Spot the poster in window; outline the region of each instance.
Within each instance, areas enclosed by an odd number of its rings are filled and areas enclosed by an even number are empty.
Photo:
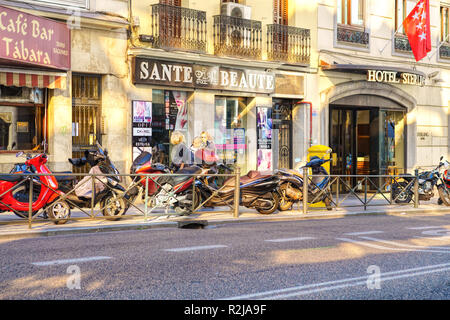
[[[28,133],[29,131],[29,123],[27,122],[18,122],[16,123],[17,127],[17,132],[20,133]]]
[[[271,171],[272,169],[272,108],[257,107],[257,162],[258,170],[265,171],[267,170]]]
[[[133,147],[151,147],[152,139],[152,102],[146,101],[132,101],[132,141]]]
[[[182,91],[165,91],[165,100],[166,122],[166,130],[172,130],[187,131],[188,116],[187,103],[187,93]]]

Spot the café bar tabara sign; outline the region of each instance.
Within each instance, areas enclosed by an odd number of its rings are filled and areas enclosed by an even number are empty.
[[[134,62],[134,84],[148,84],[189,88],[224,90],[258,93],[272,94],[275,90],[275,74],[271,72],[245,69],[236,69],[194,64],[189,64],[174,62],[167,62],[140,57],[135,57]]]
[[[0,60],[5,60],[57,69],[70,70],[70,30],[66,24],[52,20],[36,16],[19,11],[0,6]]]

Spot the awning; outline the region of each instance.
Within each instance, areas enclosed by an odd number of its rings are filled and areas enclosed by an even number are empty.
[[[66,79],[67,79],[66,75],[59,74],[55,74],[43,72],[16,72],[17,71],[5,72],[0,70],[0,85],[9,86],[22,87],[37,88],[60,89],[65,90],[67,83]]]

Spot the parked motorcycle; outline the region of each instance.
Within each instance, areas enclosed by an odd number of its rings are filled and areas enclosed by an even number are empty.
[[[450,169],[450,163],[446,159],[443,163],[443,167],[446,169],[440,177],[440,181],[441,183],[437,185],[437,187],[439,194],[438,204],[445,204],[446,206],[450,206],[450,172],[449,167]],[[441,162],[443,158],[441,156]]]
[[[71,209],[67,202],[59,198],[64,194],[59,188],[58,182],[46,165],[48,159],[45,153],[40,154],[33,157],[29,154],[25,154],[20,151],[15,157],[26,156],[26,161],[23,163],[16,164],[10,173],[15,175],[0,175],[0,212],[12,211],[18,216],[26,219],[29,215],[29,200],[30,186],[28,182],[24,182],[27,173],[42,174],[51,174],[39,176],[33,178],[33,194],[31,208],[31,213],[34,217],[42,208],[55,224],[62,224],[67,222],[71,214]]]
[[[182,215],[187,215],[192,213],[193,189],[194,174],[198,174],[202,172],[202,168],[195,166],[186,167],[176,172],[177,176],[171,176],[167,175],[161,176],[150,176],[147,180],[141,175],[154,174],[170,174],[171,172],[167,166],[157,163],[152,163],[152,154],[146,151],[140,149],[141,153],[134,161],[130,169],[130,174],[138,174],[133,180],[134,184],[139,183],[127,192],[130,197],[130,201],[134,201],[140,194],[144,200],[146,183],[149,197],[149,207],[156,208],[163,208],[167,210],[172,207],[174,208],[176,213]]]
[[[421,172],[418,176],[418,188],[419,200],[428,201],[434,197],[434,187],[437,185],[441,178],[440,169],[444,164],[442,161],[443,157],[441,157],[439,165],[435,169]],[[415,177],[410,174],[401,174],[399,179],[396,180],[392,185],[392,197],[396,203],[403,204],[411,202],[413,198],[414,194],[414,182]]]
[[[272,174],[251,170],[247,175],[240,177],[240,205],[250,208],[255,208],[260,214],[270,214],[276,211],[279,205],[280,198],[277,189],[279,178]],[[232,177],[226,180],[220,189],[215,183],[211,183],[212,180],[207,176],[197,180],[196,185],[196,193],[195,198],[199,200],[195,203],[206,202],[203,206],[210,207],[233,205],[236,185],[236,179]],[[208,171],[214,173],[214,168],[206,168],[204,172]],[[231,169],[223,165],[220,165],[230,171]]]
[[[121,178],[115,175],[120,174],[108,156],[108,151],[104,149],[97,141],[96,146],[96,150],[85,150],[85,156],[81,158],[69,159],[69,162],[76,167],[81,167],[89,163],[90,167],[89,174],[99,174],[94,181],[94,190],[92,190],[92,176],[87,176],[78,182],[74,176],[60,177],[56,177],[61,184],[61,189],[68,194],[67,198],[69,205],[73,208],[77,207],[82,208],[91,208],[93,196],[93,206],[99,204],[102,209],[102,214],[109,220],[118,220],[129,208],[125,199],[128,196],[123,194],[126,190],[121,184]],[[109,175],[104,177],[102,174]]]
[[[307,164],[299,169],[307,168],[311,168],[313,177],[311,183],[308,184],[308,200],[314,202],[312,203],[324,202],[328,210],[332,210],[331,203],[332,199],[331,190],[329,184],[330,181],[329,174],[323,166],[324,163],[331,161],[331,159],[322,159],[314,155]],[[280,204],[279,209],[282,211],[289,210],[293,204],[302,200],[303,200],[303,175],[294,170],[280,169],[276,172],[280,178],[280,182],[278,186],[278,191],[280,195]],[[318,198],[317,196],[321,191],[322,193]]]

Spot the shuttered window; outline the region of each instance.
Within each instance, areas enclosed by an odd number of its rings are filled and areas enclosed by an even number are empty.
[[[288,0],[274,0],[274,22],[275,24],[288,25]]]

